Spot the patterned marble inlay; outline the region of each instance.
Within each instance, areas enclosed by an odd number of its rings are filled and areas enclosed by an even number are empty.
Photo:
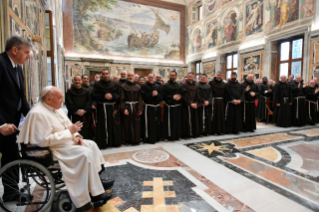
[[[271,147],[266,147],[268,148],[257,149],[249,151],[248,152],[252,154],[271,161],[276,162],[280,160],[281,158],[281,156],[279,152],[273,148]]]
[[[145,165],[150,166],[162,168],[167,167],[181,167],[193,176],[199,181],[209,188],[205,192],[216,201],[220,204],[227,208],[231,208],[235,211],[242,212],[254,212],[249,206],[244,204],[235,197],[219,187],[219,186],[210,181],[203,176],[186,165],[177,158],[167,152],[162,148],[153,148],[155,149],[163,151],[170,155],[169,159],[163,162],[157,163],[149,163],[137,162]],[[132,159],[134,154],[139,151],[134,150],[134,151],[125,152],[108,154],[104,156],[106,162],[106,166],[110,165],[111,166],[116,163],[121,164],[123,160],[128,160]],[[141,211],[145,211],[146,212],[150,211],[154,206],[144,205],[141,207]],[[153,186],[153,181],[143,181],[144,188]],[[165,180],[164,183],[165,186],[173,186],[173,181]],[[182,206],[184,208],[179,211],[187,211],[187,204]],[[229,144],[225,147],[232,149],[233,144]],[[217,155],[221,155],[225,156],[226,155],[219,152]],[[213,150],[212,155],[217,152]],[[207,152],[208,154],[208,150],[204,150]],[[203,211],[197,210],[199,212]],[[221,145],[220,143],[217,145]]]
[[[136,152],[133,156],[134,160],[139,161],[137,162],[148,163],[157,163],[165,161],[169,158],[169,154],[163,151],[155,149],[145,149],[147,150],[142,150],[138,152]]]
[[[129,164],[106,167],[106,170],[101,175],[102,178],[111,178],[116,180],[112,189],[113,193],[113,197],[118,197],[125,202],[123,202],[115,206],[107,204],[106,206],[102,207],[102,211],[109,212],[109,211],[103,209],[107,207],[113,212],[117,211],[124,212],[131,208],[132,211],[155,212],[191,212],[195,211],[202,212],[216,212],[218,211],[209,204],[193,190],[196,185],[181,173],[176,170],[160,170],[144,168],[128,163]]]
[[[303,130],[295,131],[291,132],[294,133],[303,134],[307,136],[315,136],[319,135],[319,128],[315,128],[313,129]]]
[[[306,199],[313,201],[319,208],[319,197],[318,195],[319,191],[319,187],[318,183],[313,182],[295,175],[291,174],[290,173],[268,165],[268,164],[263,163],[247,157],[240,154],[237,154],[240,156],[236,158],[224,158],[222,159],[241,168],[260,177],[265,179],[286,189],[290,191],[295,192],[301,195]]]
[[[248,147],[255,146],[272,143],[280,142],[299,138],[299,137],[289,135],[282,133],[278,134],[276,134],[261,136],[245,138],[236,140],[224,141],[221,143],[228,143],[235,144],[238,149]]]
[[[288,145],[283,146],[280,148],[284,148],[291,156],[291,161],[287,166],[287,167],[317,178],[318,181],[319,177],[319,141],[315,141],[317,142],[309,142],[311,143],[306,142]]]

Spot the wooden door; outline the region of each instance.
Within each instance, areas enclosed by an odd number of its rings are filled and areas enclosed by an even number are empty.
[[[141,77],[148,76],[151,72],[152,74],[152,70],[150,69],[134,69],[134,73],[139,75]]]
[[[95,75],[97,74],[101,74],[101,72],[99,71],[90,71],[90,82],[91,82],[95,81]]]

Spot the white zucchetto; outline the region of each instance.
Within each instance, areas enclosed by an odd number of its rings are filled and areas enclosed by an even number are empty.
[[[42,98],[53,88],[55,87],[53,86],[46,86],[41,92],[41,98]]]

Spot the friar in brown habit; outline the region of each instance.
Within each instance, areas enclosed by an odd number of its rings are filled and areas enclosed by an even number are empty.
[[[186,82],[183,85],[184,91],[185,89],[185,93],[183,97],[183,104],[182,108],[183,114],[183,122],[182,133],[183,137],[195,137],[199,136],[200,132],[199,131],[199,127],[198,106],[199,108],[201,102],[200,95],[200,91],[195,81],[194,80],[194,74],[190,72],[191,73],[188,73]]]
[[[213,95],[212,102],[212,134],[216,135],[218,134],[222,135],[225,131],[225,105],[224,100],[225,84],[222,79],[223,73],[219,70],[216,75],[212,81],[210,81],[209,85],[211,86],[212,92],[212,97]]]
[[[120,103],[121,109],[124,115],[124,124],[123,122],[124,127],[123,140],[129,143],[134,144],[140,144],[140,120],[143,109],[143,103],[142,96],[140,90],[140,85],[136,84],[134,80],[134,73],[129,71],[127,80],[122,86],[122,94]]]

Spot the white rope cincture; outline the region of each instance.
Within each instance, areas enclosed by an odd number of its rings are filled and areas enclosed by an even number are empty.
[[[144,113],[145,117],[145,137],[148,138],[148,118],[147,111],[148,107],[152,107],[156,108],[160,106],[159,104],[155,105],[151,104],[145,104],[145,113],[144,111],[145,115]]]
[[[97,102],[103,105],[104,114],[105,124],[106,138],[106,144],[108,144],[108,132],[107,121],[107,117],[106,106],[109,105],[114,105],[115,103],[116,102],[111,103],[107,103]]]
[[[181,104],[169,105],[165,102],[164,103],[168,108],[168,132],[169,138],[171,136],[171,132],[170,123],[171,125],[170,120],[170,108],[173,107],[179,107],[180,105]]]

